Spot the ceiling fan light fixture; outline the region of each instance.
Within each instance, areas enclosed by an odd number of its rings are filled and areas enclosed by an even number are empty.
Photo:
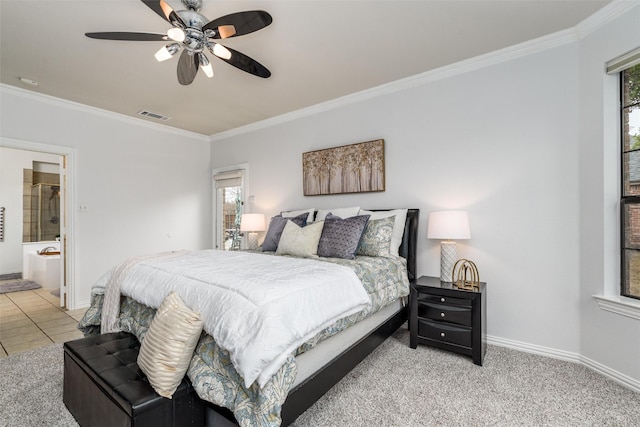
[[[215,55],[223,59],[230,59],[232,55],[230,51],[225,47],[217,43],[213,45],[212,52]]]
[[[167,31],[167,36],[171,39],[177,42],[182,42],[185,40],[186,36],[185,32],[180,28],[174,27]]]
[[[155,57],[158,62],[162,62],[168,60],[178,52],[180,48],[180,45],[176,43],[173,43],[168,45],[164,46],[156,52]]]
[[[199,52],[198,57],[200,67],[203,71],[207,77],[211,78],[214,76],[214,72],[211,64],[208,59],[204,54],[200,53]]]

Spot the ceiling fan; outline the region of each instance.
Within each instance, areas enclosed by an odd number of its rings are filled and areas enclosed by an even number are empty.
[[[262,78],[270,78],[271,72],[257,61],[242,53],[221,45],[218,40],[245,35],[261,29],[272,23],[272,16],[264,11],[256,10],[233,13],[210,21],[199,12],[202,5],[202,0],[181,0],[186,10],[173,10],[165,0],[142,0],[147,6],[173,26],[166,34],[131,32],[100,32],[84,33],[87,37],[98,39],[132,41],[162,41],[169,42],[155,54],[156,60],[161,61],[169,59],[182,49],[177,68],[177,76],[180,84],[187,85],[192,83],[200,67],[208,77],[213,77],[213,67],[204,52],[206,48],[215,56],[239,69]]]

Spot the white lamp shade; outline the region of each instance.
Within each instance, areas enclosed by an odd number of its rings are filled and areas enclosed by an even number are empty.
[[[262,231],[266,230],[266,226],[264,214],[258,213],[246,213],[242,215],[240,227],[241,231],[253,232]]]
[[[429,212],[427,237],[431,239],[450,240],[455,240],[470,239],[470,229],[467,211],[441,211],[437,212]]]

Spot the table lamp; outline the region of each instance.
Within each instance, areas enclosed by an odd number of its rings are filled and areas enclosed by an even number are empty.
[[[258,249],[258,232],[266,230],[266,224],[264,214],[258,213],[246,213],[242,215],[240,227],[240,231],[244,232],[248,232],[248,247],[250,250],[254,250]]]
[[[438,212],[429,212],[427,236],[430,239],[441,239],[441,281],[452,282],[452,270],[454,265],[457,260],[456,244],[453,240],[470,239],[470,230],[467,211],[440,211]]]

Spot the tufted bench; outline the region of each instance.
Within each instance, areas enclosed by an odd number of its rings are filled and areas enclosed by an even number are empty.
[[[157,427],[200,426],[204,425],[204,406],[186,377],[179,386],[172,399],[161,397],[155,392],[138,366],[137,361],[140,344],[133,334],[119,332],[84,338],[64,343],[64,372],[63,401],[80,426],[105,427],[125,426],[138,427],[150,426]]]

